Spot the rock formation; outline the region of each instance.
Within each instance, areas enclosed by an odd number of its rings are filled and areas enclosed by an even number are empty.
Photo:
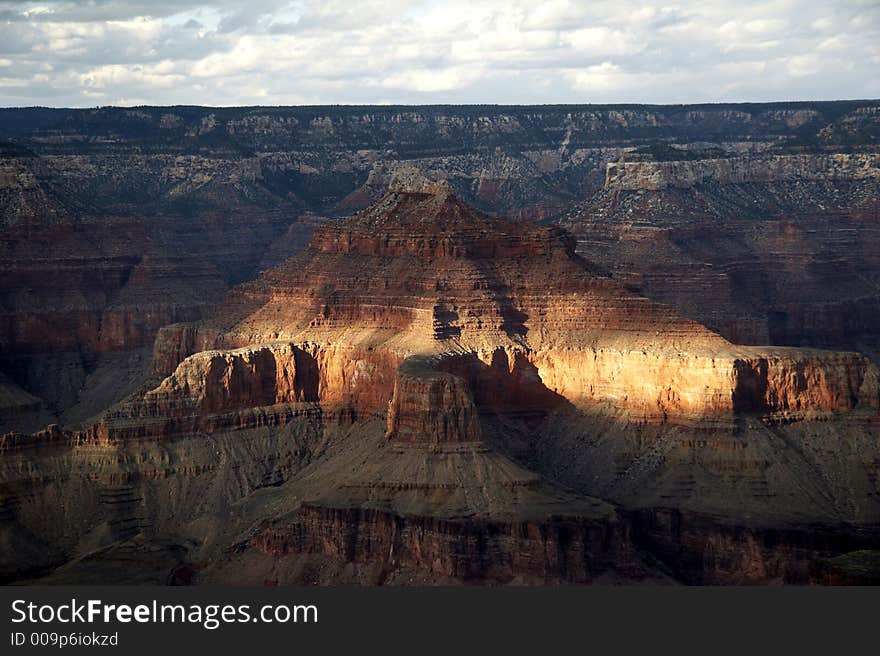
[[[634,286],[653,299],[666,302],[738,343],[806,346],[863,351],[878,361],[880,348],[875,328],[880,312],[877,276],[878,233],[876,227],[880,164],[876,151],[798,154],[760,154],[706,158],[703,153],[674,149],[641,159],[636,154],[607,165],[604,189],[566,214],[562,222],[578,236],[579,248],[610,271],[616,279]]]
[[[877,105],[876,101],[682,106],[439,107],[196,108],[0,109],[0,370],[29,393],[42,399],[51,419],[72,427],[79,425],[146,382],[145,353],[160,326],[199,318],[226,290],[307,245],[313,224],[368,206],[384,194],[390,179],[413,162],[433,180],[448,180],[457,196],[491,214],[530,221],[562,216],[590,258],[651,299],[667,303],[737,343],[801,346],[861,351],[878,358],[875,253]],[[115,394],[109,390],[113,378],[126,381]]]
[[[727,185],[733,184],[787,182],[796,179],[812,181],[862,180],[875,181],[880,177],[880,154],[874,153],[856,154],[842,154],[829,155],[783,155],[756,157],[730,157],[726,158],[673,161],[644,161],[609,163],[606,168],[605,190],[658,190],[672,187],[689,188],[708,182],[715,182]]]
[[[270,452],[259,449],[238,463],[234,499],[257,487],[252,463],[285,462],[269,505],[245,503],[241,517],[219,534],[200,580],[407,582],[577,582],[676,578],[692,582],[807,581],[819,576],[821,557],[877,546],[872,527],[880,521],[877,480],[880,381],[876,365],[859,353],[735,345],[704,327],[630,290],[575,252],[575,243],[561,228],[496,220],[461,203],[449,188],[405,169],[377,203],[343,221],[320,225],[306,250],[230,291],[226,301],[200,322],[161,328],[154,350],[155,388],[129,397],[88,429],[6,437],[7,452],[130,453],[134,445],[155,443],[196,480],[218,467],[181,454],[209,440],[219,458],[239,434],[247,450],[268,439]],[[127,481],[118,504],[135,506],[137,480],[179,476],[155,473],[151,458],[131,461],[129,474],[108,473],[112,480]],[[141,534],[182,533],[167,516],[160,529],[141,526],[138,511],[123,511]],[[836,542],[802,545],[811,522],[837,535]],[[843,460],[824,461],[811,450],[824,439]],[[197,524],[199,513],[179,500],[171,504]],[[674,534],[662,527],[670,505],[679,524]],[[718,563],[697,558],[718,544]],[[93,565],[67,565],[68,577]],[[789,531],[778,543],[768,531]],[[223,551],[236,534],[240,548]],[[298,435],[287,447],[277,436]],[[169,483],[152,483],[153,497]],[[98,541],[93,530],[79,540]],[[95,492],[79,491],[89,504]],[[576,446],[585,434],[593,443]]]
[[[3,205],[0,276],[0,379],[0,579],[105,583],[127,561],[126,582],[521,583],[668,581],[707,583],[870,581],[880,542],[880,388],[876,356],[876,244],[871,212],[877,196],[876,109],[871,103],[671,108],[426,109],[158,110],[104,110],[58,114],[8,110],[0,182]],[[541,218],[561,212],[563,226],[493,217]],[[118,133],[104,141],[102,122],[113,115]],[[102,145],[78,153],[83,135]]]
[[[377,380],[391,381],[398,364],[413,353],[436,354],[444,360],[469,354],[489,367],[501,349],[509,365],[530,368],[549,391],[580,407],[609,401],[648,421],[714,414],[868,410],[877,408],[876,368],[863,355],[736,346],[692,321],[631,292],[575,254],[573,242],[560,229],[499,221],[473,211],[455,198],[447,187],[428,183],[414,192],[411,183],[392,185],[390,192],[372,207],[339,224],[320,226],[307,251],[233,291],[214,319],[186,331],[172,326],[158,339],[156,361],[171,369],[165,353],[187,354],[186,344],[167,342],[181,340],[215,348],[289,340],[312,356],[320,378],[316,400],[352,403],[362,408],[378,409],[388,403],[391,387],[378,391]],[[197,361],[185,360],[173,377],[190,376],[192,367],[207,368],[206,354],[196,354]]]

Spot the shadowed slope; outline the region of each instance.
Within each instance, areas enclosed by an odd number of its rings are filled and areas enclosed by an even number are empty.
[[[204,440],[219,435],[309,427],[317,436],[298,449],[267,506],[246,501],[237,550],[213,556],[203,580],[306,580],[302,570],[318,562],[326,568],[318,581],[394,582],[406,571],[430,581],[587,582],[608,575],[633,579],[660,575],[644,558],[645,549],[666,553],[668,538],[659,527],[664,509],[691,513],[696,542],[677,546],[699,553],[699,540],[732,540],[732,561],[749,540],[758,541],[766,579],[807,580],[801,565],[818,557],[812,546],[789,558],[762,531],[781,526],[799,532],[806,523],[871,525],[878,521],[876,423],[880,398],[877,368],[857,353],[736,346],[699,324],[630,291],[575,254],[571,238],[559,228],[511,223],[487,217],[459,202],[446,186],[406,172],[376,204],[347,220],[317,228],[309,248],[230,293],[226,303],[210,319],[165,328],[157,338],[153,371],[165,379],[116,408],[99,424],[78,434],[34,436],[110,450],[141,440]],[[789,425],[810,427],[819,435],[848,435],[835,445],[858,444],[860,459],[840,463],[792,452],[814,441],[799,440]],[[686,581],[750,581],[747,569],[678,571],[672,559],[662,566]],[[773,472],[765,481],[776,497],[724,501],[725,495],[751,485],[755,470]],[[829,481],[850,470],[860,476],[858,490],[836,490],[828,503]],[[859,542],[842,531],[836,554]],[[28,438],[15,437],[9,447],[27,446]],[[623,512],[595,496],[626,504]],[[730,538],[721,525],[745,531]],[[351,565],[345,576],[330,562]]]

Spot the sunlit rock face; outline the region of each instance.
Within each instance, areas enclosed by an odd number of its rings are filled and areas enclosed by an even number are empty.
[[[857,353],[734,345],[711,330],[627,288],[576,251],[573,239],[559,227],[507,222],[484,215],[458,200],[449,187],[406,169],[378,202],[348,219],[319,226],[308,249],[230,291],[225,302],[201,322],[160,329],[154,351],[155,387],[133,395],[85,430],[9,437],[3,447],[14,453],[56,445],[77,454],[107,454],[108,477],[119,478],[112,454],[145,443],[143,459],[124,460],[129,479],[158,459],[182,462],[206,440],[217,440],[218,467],[229,467],[227,440],[250,435],[240,472],[207,493],[217,503],[240,502],[241,517],[188,555],[204,582],[304,582],[307,571],[324,570],[317,582],[575,582],[674,579],[691,582],[808,581],[818,545],[801,545],[803,527],[813,520],[829,527],[880,523],[877,489],[879,378],[875,364]],[[177,497],[174,502],[185,528],[169,519],[146,535],[191,535],[205,501]],[[834,447],[860,453],[830,465],[800,454],[824,435]],[[849,527],[831,547],[835,553],[877,546],[870,529]],[[269,468],[274,492],[241,502]],[[685,529],[667,530],[660,509],[672,506]],[[703,562],[695,554],[714,543],[726,564]],[[741,497],[759,477],[773,493]],[[176,483],[152,482],[149,493],[163,498]],[[186,470],[198,490],[210,469]],[[792,531],[781,542],[767,532],[782,524]],[[91,488],[77,491],[87,505],[98,503]],[[687,568],[676,566],[676,553],[688,553]],[[858,486],[837,486],[848,471]],[[668,473],[694,477],[684,487]]]
[[[155,414],[176,414],[182,410],[171,406],[176,399],[190,402],[181,409],[185,412],[207,413],[288,402],[318,401],[318,379],[316,366],[306,353],[289,344],[240,349],[235,351],[201,352],[185,360],[159,387],[144,396],[145,405],[155,407]]]
[[[496,349],[505,349],[510,366],[528,364],[547,392],[580,407],[607,402],[649,422],[713,414],[870,410],[877,405],[876,369],[866,358],[853,354],[735,346],[701,325],[628,290],[574,252],[573,240],[558,228],[508,222],[483,216],[457,199],[446,185],[417,180],[410,171],[377,204],[341,223],[319,227],[308,250],[233,291],[215,318],[193,327],[170,327],[157,340],[155,361],[170,370],[176,358],[205,345],[214,348],[287,340],[312,353],[319,373],[317,400],[345,401],[373,410],[391,399],[396,366],[411,354],[434,354],[444,359],[467,352],[491,366]],[[491,383],[481,380],[473,386],[480,389]],[[208,366],[191,361],[187,367]]]

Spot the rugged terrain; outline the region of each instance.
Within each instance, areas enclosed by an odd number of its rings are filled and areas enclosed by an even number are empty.
[[[200,322],[165,326],[156,338],[152,383],[82,430],[6,436],[9,539],[24,553],[43,553],[49,582],[100,577],[110,561],[142,558],[166,578],[226,582],[567,582],[663,580],[694,582],[825,581],[833,570],[832,559],[876,549],[880,506],[877,484],[880,383],[877,366],[860,353],[735,345],[670,308],[633,292],[577,254],[574,240],[561,228],[493,219],[460,202],[445,182],[432,182],[405,168],[375,204],[344,221],[318,227],[307,249],[228,293],[227,300]],[[77,507],[91,507],[88,517],[45,508],[58,493]],[[48,522],[57,538],[55,554],[36,541]]]
[[[578,237],[581,251],[619,278],[739,343],[857,349],[877,357],[876,190],[880,108],[875,101],[672,106],[164,108],[0,109],[0,369],[16,387],[11,395],[31,394],[44,401],[38,413],[18,414],[17,427],[40,428],[45,417],[77,426],[143,382],[144,355],[162,324],[198,318],[226,289],[306,246],[312,227],[328,217],[344,216],[377,200],[400,165],[414,164],[432,179],[445,179],[463,201],[502,218],[560,221]],[[130,381],[114,393],[110,381]]]
[[[578,235],[581,250],[612,272],[615,277],[701,321],[737,343],[756,344],[765,343],[855,349],[880,357],[877,329],[880,307],[878,278],[880,245],[880,152],[770,155],[689,160],[675,152],[671,161],[624,161],[607,164],[604,189],[566,214],[561,221]]]
[[[878,534],[878,200],[880,119],[876,102],[682,107],[370,108],[3,110],[0,206],[0,430],[2,441],[0,570],[5,580],[203,582],[519,583],[609,581],[846,583],[875,581]]]

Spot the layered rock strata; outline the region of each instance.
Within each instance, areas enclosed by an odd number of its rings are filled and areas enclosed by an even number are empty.
[[[730,581],[722,565],[707,562],[700,572],[677,571],[668,553],[680,547],[691,557],[716,539],[741,580],[807,580],[802,566],[818,558],[815,548],[792,552],[763,545],[763,562],[793,561],[791,573],[751,570],[733,552],[777,526],[792,527],[795,536],[805,523],[870,525],[878,519],[876,422],[880,411],[880,384],[876,366],[860,354],[772,347],[739,347],[670,308],[639,295],[575,252],[575,242],[560,228],[501,221],[479,213],[459,201],[448,186],[405,171],[376,204],[346,220],[317,227],[309,248],[230,292],[225,303],[201,323],[164,327],[157,338],[153,368],[163,378],[153,389],[133,396],[85,431],[7,439],[10,450],[55,443],[75,449],[124,449],[143,441],[184,445],[194,440],[234,439],[235,433],[311,430],[316,436],[280,484],[270,507],[244,503],[237,550],[214,555],[201,580],[307,581],[306,570],[351,566],[343,580],[374,583],[403,581],[409,573],[426,582],[577,582],[673,578],[695,582]],[[677,547],[641,515],[669,505],[689,512]],[[842,452],[833,467],[812,450],[824,435]],[[833,555],[874,545],[870,537],[832,545]],[[739,495],[763,479],[767,495]],[[857,488],[842,487],[845,471],[859,481]],[[645,560],[645,549],[664,558]],[[625,504],[619,510],[600,498]]]
[[[381,197],[399,165],[412,160],[432,177],[448,179],[467,202],[512,218],[546,218],[601,189],[606,163],[617,161],[622,154],[671,144],[687,152],[709,150],[725,155],[873,147],[879,135],[877,101],[655,106],[570,105],[531,107],[500,106],[203,108],[157,107],[56,110],[29,108],[1,110],[0,135],[0,152],[10,161],[8,174],[0,178],[0,194],[6,193],[0,225],[6,225],[56,206],[57,191],[63,197],[62,212],[89,206],[116,214],[181,214],[181,210],[227,209],[288,203],[301,204],[320,214],[365,207]]]
[[[814,181],[859,180],[880,181],[880,154],[874,153],[857,154],[842,153],[833,155],[782,155],[759,157],[741,157],[657,162],[645,161],[610,163],[606,166],[605,190],[658,190],[670,187],[689,188],[708,182],[716,182],[722,184],[735,184],[773,182],[786,182],[798,179]]]
[[[528,220],[564,216],[593,259],[654,300],[670,304],[736,343],[775,344],[879,352],[875,253],[877,102],[848,102],[675,106],[414,107],[206,108],[105,108],[89,110],[3,109],[0,132],[0,254],[7,267],[0,276],[0,370],[29,392],[43,399],[55,420],[72,427],[120,398],[106,392],[105,370],[130,380],[139,372],[137,349],[152,343],[157,329],[171,322],[197,320],[228,285],[250,278],[308,243],[314,218],[347,215],[378,200],[398,171],[413,161],[433,179],[447,179],[458,196],[491,213]],[[138,385],[125,384],[122,397]]]
[[[413,189],[396,187],[373,207],[340,224],[319,227],[308,250],[231,293],[218,318],[196,327],[170,327],[157,342],[155,367],[167,375],[178,358],[197,348],[267,343],[281,339],[310,348],[320,371],[319,400],[345,401],[364,407],[381,408],[390,398],[391,388],[377,389],[376,377],[389,382],[402,359],[413,353],[441,354],[470,353],[492,373],[506,360],[508,371],[531,369],[535,384],[526,396],[540,395],[538,388],[578,406],[610,402],[650,421],[709,414],[871,410],[877,409],[877,369],[864,357],[854,354],[734,346],[702,326],[628,290],[574,253],[573,241],[557,228],[513,224],[482,216],[461,203],[441,184]],[[337,356],[348,360],[348,367],[332,363]],[[476,389],[493,384],[482,380]]]
[[[146,225],[132,219],[104,220],[76,220],[52,225],[18,226],[6,230],[0,237],[0,370],[29,392],[41,398],[60,421],[68,419],[71,409],[83,405],[90,396],[100,395],[108,382],[99,375],[104,371],[120,380],[139,365],[140,349],[152,347],[157,331],[167,324],[200,319],[209,306],[222,300],[229,283],[240,279],[259,264],[266,246],[286,224],[284,217],[251,217],[243,226],[227,219],[200,218],[199,226],[183,226],[173,219],[158,218]],[[233,254],[231,243],[261,244]],[[120,398],[109,396],[96,411],[105,409]]]
[[[708,153],[671,148],[651,156],[628,155],[606,166],[605,188],[567,212],[561,222],[577,235],[580,249],[619,280],[636,288],[653,299],[667,303],[737,343],[807,346],[864,352],[876,360],[880,351],[876,327],[880,312],[877,212],[880,183],[880,162],[876,152],[814,152],[802,154],[755,153],[745,156],[706,157]]]

